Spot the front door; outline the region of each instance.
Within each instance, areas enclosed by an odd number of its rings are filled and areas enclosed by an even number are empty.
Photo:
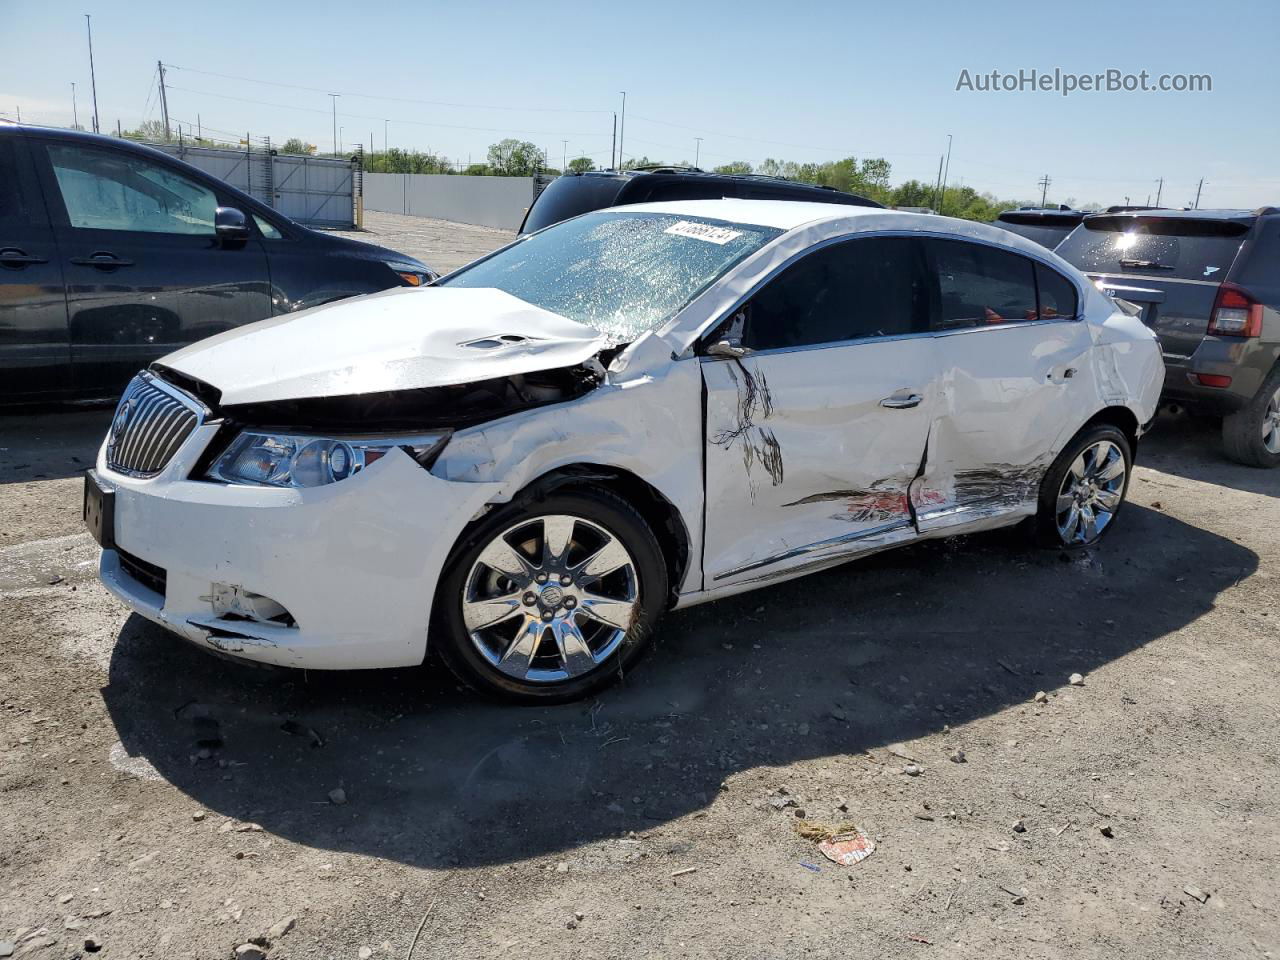
[[[942,376],[924,474],[913,491],[922,533],[1034,510],[1040,482],[1058,445],[1093,411],[1087,406],[1094,390],[1088,356],[1092,343],[1088,325],[1078,319],[1077,290],[1067,278],[1045,265],[1010,251],[958,239],[923,239],[937,290],[931,322]]]
[[[704,589],[712,589],[817,568],[915,535],[909,492],[920,470],[936,396],[936,366],[933,343],[927,331],[928,296],[918,241],[899,237],[871,237],[837,242],[804,256],[770,281],[700,346],[706,400],[706,526],[704,556]],[[720,340],[748,351],[742,357],[726,357]]]
[[[41,194],[28,161],[24,140],[11,133],[0,137],[0,401],[59,398],[69,383],[69,359],[66,301],[57,247]]]
[[[75,392],[81,396],[116,396],[140,368],[185,344],[271,315],[267,258],[257,237],[221,244],[214,230],[214,214],[220,199],[214,187],[162,159],[143,156],[134,150],[52,138],[32,143],[50,202],[67,284],[70,346]]]

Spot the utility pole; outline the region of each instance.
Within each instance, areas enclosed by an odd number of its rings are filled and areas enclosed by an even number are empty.
[[[21,121],[20,105],[16,105],[17,117],[17,121],[20,125]]]
[[[94,68],[93,47],[92,42],[91,19],[89,14],[85,14],[87,28],[91,79],[91,86],[93,106],[93,132],[99,133],[99,117],[97,100],[96,95],[96,80]]]
[[[562,175],[567,169],[567,140],[562,140],[563,151],[562,160]]]
[[[700,137],[695,137],[695,167],[699,167],[700,155],[700,144],[704,138]]]
[[[199,112],[197,114],[197,140],[203,140],[202,131],[202,125],[201,116]]]
[[[943,169],[943,155],[940,153],[939,161],[939,165],[937,177],[935,185],[935,190],[932,199],[932,205],[935,209],[940,211],[940,201],[939,197],[942,179]]]
[[[76,103],[76,83],[71,81],[71,87],[73,103],[73,129],[79,129],[78,118],[78,113]]]
[[[158,60],[157,63],[159,78],[159,89],[166,141],[171,139],[170,121],[167,103],[167,97],[165,83],[165,71],[164,64]]]
[[[332,98],[333,122],[333,140],[334,154],[336,157],[339,153],[338,146],[338,129],[336,119],[336,101],[340,94],[332,93],[328,95]]]
[[[626,92],[621,90],[622,104],[620,129],[618,143],[618,166],[620,170],[624,166],[623,151],[623,147],[625,128]]]
[[[952,142],[952,135],[948,133],[948,145],[945,157],[945,165],[941,183],[941,189],[938,208],[940,214],[945,203],[945,192],[947,181],[949,174],[949,164]]]
[[[613,128],[611,150],[611,156],[610,169],[617,169],[616,157],[617,143],[617,113],[613,113]]]
[[[384,154],[389,151],[388,145],[389,129],[389,120],[384,119]]]
[[[1043,208],[1046,204],[1047,190],[1052,181],[1048,174],[1046,174],[1037,182],[1042,188],[1042,198],[1041,207]]]
[[[1197,189],[1196,197],[1194,202],[1193,209],[1198,209],[1198,207],[1204,182],[1204,178],[1202,177],[1199,182]]]
[[[1158,188],[1156,197],[1155,206],[1159,207],[1161,203],[1162,190],[1163,186],[1163,178],[1161,177],[1158,181]]]

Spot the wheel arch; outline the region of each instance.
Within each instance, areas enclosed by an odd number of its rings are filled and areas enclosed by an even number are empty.
[[[1129,443],[1131,455],[1136,455],[1141,426],[1137,416],[1129,407],[1121,405],[1111,405],[1100,410],[1091,417],[1072,435],[1072,439],[1086,429],[1099,424],[1108,424],[1114,426],[1124,434]]]
[[[689,568],[692,552],[692,541],[688,528],[678,507],[652,484],[625,468],[581,461],[556,467],[531,480],[512,497],[513,501],[525,498],[537,500],[553,491],[577,485],[593,486],[609,490],[633,505],[649,525],[660,546],[667,569],[669,590],[668,607],[673,606]]]

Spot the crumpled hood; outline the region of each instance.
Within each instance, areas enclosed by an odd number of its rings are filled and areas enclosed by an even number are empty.
[[[425,287],[392,289],[250,324],[203,340],[166,356],[159,363],[220,389],[223,403],[229,405],[445,386],[575,365],[590,358],[607,344],[596,330],[492,288]]]

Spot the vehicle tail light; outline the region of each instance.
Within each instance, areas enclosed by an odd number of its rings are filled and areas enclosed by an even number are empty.
[[[1237,285],[1225,281],[1219,288],[1207,332],[1211,334],[1236,337],[1258,337],[1262,332],[1262,305]]]
[[[1231,377],[1226,375],[1222,375],[1198,373],[1192,373],[1188,375],[1193,382],[1205,386],[1220,388],[1224,388],[1229,387],[1232,381]]]

